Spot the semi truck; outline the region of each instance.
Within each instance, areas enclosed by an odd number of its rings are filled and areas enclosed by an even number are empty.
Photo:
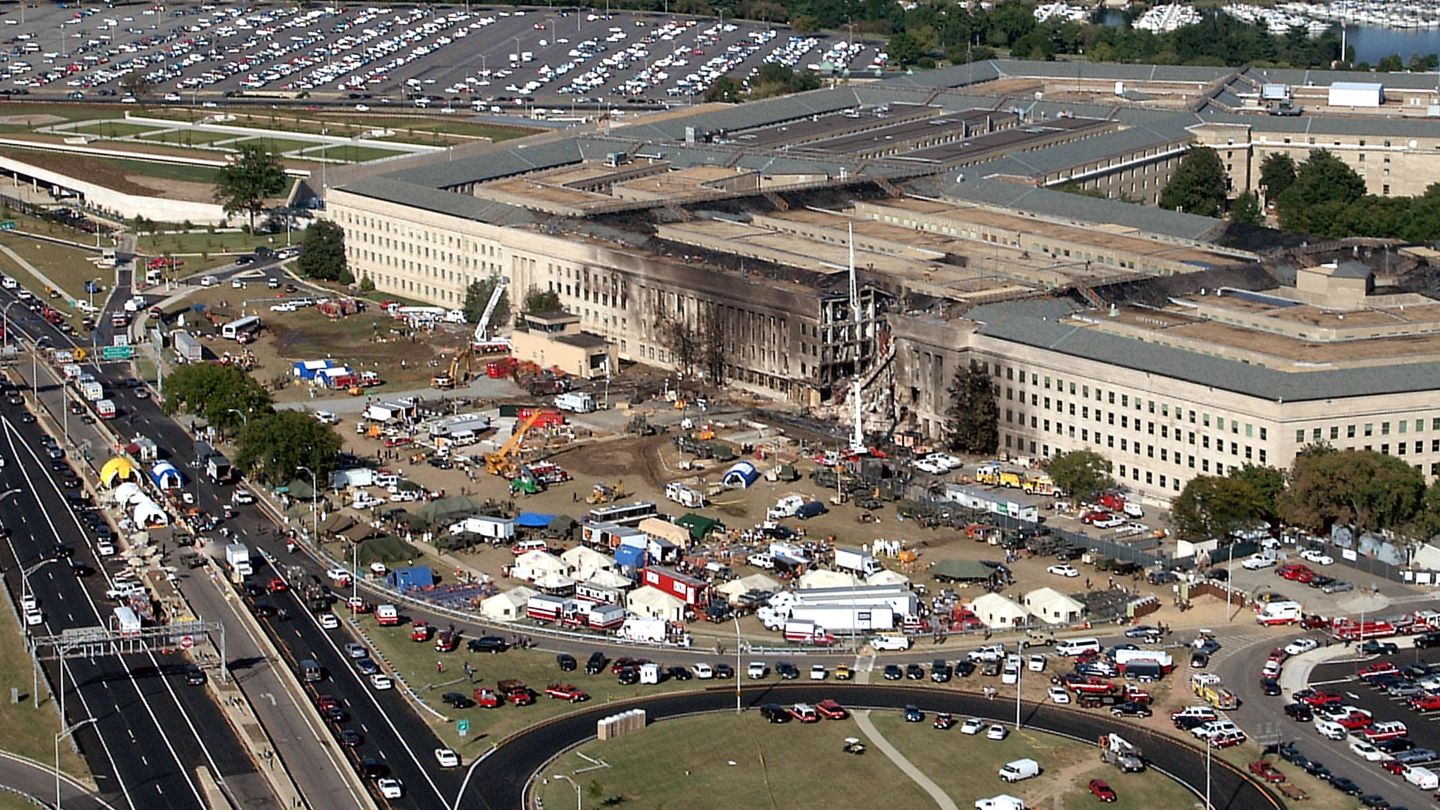
[[[182,362],[193,363],[201,362],[203,358],[203,348],[201,343],[186,331],[176,331],[171,334],[172,344],[175,354]]]
[[[253,571],[249,548],[243,543],[233,543],[226,546],[225,556],[227,565],[237,574],[242,577],[251,575]]]

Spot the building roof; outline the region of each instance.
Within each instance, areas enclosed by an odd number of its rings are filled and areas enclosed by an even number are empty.
[[[626,601],[628,606],[641,605],[658,609],[664,612],[683,610],[686,603],[681,599],[652,586],[646,585],[635,589],[627,594]]]
[[[1033,608],[1043,606],[1047,607],[1059,603],[1063,609],[1079,611],[1084,609],[1084,604],[1077,600],[1048,586],[1033,590],[1026,594],[1023,599],[1025,605]]]
[[[1014,616],[1021,616],[1028,615],[1029,611],[1021,604],[1010,598],[998,593],[987,593],[972,600],[971,609],[978,614],[984,613],[993,614],[1006,614]]]

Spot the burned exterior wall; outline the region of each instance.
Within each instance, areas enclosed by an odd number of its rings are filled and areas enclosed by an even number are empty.
[[[949,399],[948,391],[957,369],[971,360],[971,342],[975,332],[975,323],[961,319],[944,319],[919,315],[893,314],[888,319],[895,346],[894,408],[899,429],[914,431],[933,441],[943,438]]]

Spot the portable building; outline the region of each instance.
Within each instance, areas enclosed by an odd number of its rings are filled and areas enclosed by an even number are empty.
[[[526,586],[519,586],[491,596],[482,601],[480,611],[486,618],[496,621],[513,621],[524,616],[529,599],[538,594],[535,590]]]
[[[684,619],[686,604],[684,600],[649,585],[645,585],[630,592],[626,598],[626,607],[638,617],[662,619],[668,622],[678,622]]]

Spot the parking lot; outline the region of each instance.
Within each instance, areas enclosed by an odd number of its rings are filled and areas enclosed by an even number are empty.
[[[249,7],[238,4],[178,7],[128,6],[114,9],[45,7],[3,11],[0,44],[6,56],[0,91],[58,97],[126,100],[125,75],[138,70],[153,89],[155,99],[177,104],[230,93],[345,100],[366,111],[371,103],[405,104],[453,111],[460,106],[485,108],[502,103],[557,104],[677,103],[700,95],[722,74],[743,80],[768,61],[830,75],[884,69],[885,57],[877,43],[816,35],[794,36],[786,29],[750,22],[659,15],[455,7]]]

